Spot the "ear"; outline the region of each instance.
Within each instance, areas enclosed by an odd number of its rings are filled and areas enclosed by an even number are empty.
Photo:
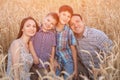
[[[83,21],[82,20],[84,27],[86,23]]]

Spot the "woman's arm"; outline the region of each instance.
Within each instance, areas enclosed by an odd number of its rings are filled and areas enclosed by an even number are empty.
[[[20,50],[19,43],[16,41],[14,41],[11,45],[10,49],[11,55],[12,59],[11,57],[12,61],[12,67],[13,65],[12,69],[13,67],[14,80],[20,80],[20,61],[19,63],[20,57]]]

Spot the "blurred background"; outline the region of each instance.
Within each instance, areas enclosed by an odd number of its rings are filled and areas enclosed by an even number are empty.
[[[74,12],[74,13],[78,13],[81,14],[86,24],[86,25],[99,29],[103,31],[112,39],[115,44],[114,51],[113,55],[117,55],[117,59],[114,63],[114,67],[119,70],[114,80],[120,80],[120,19],[120,0],[0,0],[0,47],[2,51],[0,51],[0,53],[7,54],[8,49],[10,44],[17,36],[19,29],[21,21],[24,17],[31,16],[33,17],[40,23],[43,18],[47,13],[52,12],[58,12],[58,10],[60,6],[65,4],[69,5],[73,8]]]

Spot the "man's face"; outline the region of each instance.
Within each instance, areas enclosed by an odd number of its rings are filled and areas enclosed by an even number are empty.
[[[64,25],[67,24],[68,24],[69,21],[71,17],[71,14],[67,11],[63,11],[59,13],[59,19],[60,23]]]
[[[84,31],[85,27],[83,22],[79,16],[72,16],[70,22],[70,26],[73,32],[78,34],[82,34]]]

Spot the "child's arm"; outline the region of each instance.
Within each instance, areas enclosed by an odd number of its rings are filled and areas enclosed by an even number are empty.
[[[74,64],[74,72],[73,73],[76,78],[77,76],[77,54],[76,50],[75,45],[71,45],[70,48],[71,46],[72,53]]]
[[[39,62],[39,58],[37,56],[35,51],[33,47],[32,41],[30,41],[29,44],[30,53],[32,54],[34,63],[37,64],[41,63]]]
[[[54,70],[54,61],[55,51],[55,47],[52,47],[52,49],[50,57],[50,67],[51,65],[50,70]]]

